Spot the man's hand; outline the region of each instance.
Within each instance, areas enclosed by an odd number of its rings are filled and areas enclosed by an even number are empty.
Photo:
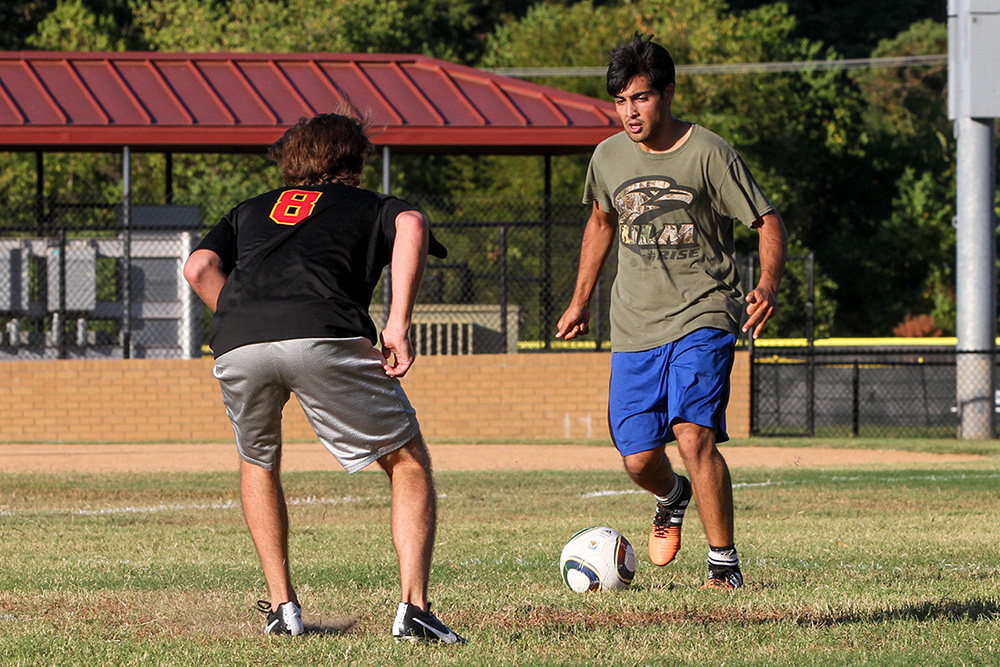
[[[399,330],[393,330],[388,328],[380,334],[380,340],[382,347],[382,355],[384,359],[383,368],[388,377],[403,377],[412,365],[416,355],[412,348],[407,329]]]
[[[562,338],[566,340],[570,340],[580,335],[586,334],[589,330],[589,324],[590,310],[589,305],[583,306],[579,306],[571,304],[557,323],[557,329],[556,338]]]
[[[777,311],[777,290],[784,270],[787,252],[787,232],[781,218],[777,213],[771,212],[756,220],[752,226],[759,232],[759,254],[761,269],[760,279],[756,287],[746,296],[747,310],[747,319],[742,328],[744,333],[752,330],[752,338],[757,339],[760,335],[764,325]]]
[[[759,284],[746,296],[747,310],[747,319],[741,330],[745,333],[752,330],[752,339],[758,339],[765,324],[777,312],[777,297],[776,290],[768,285]]]

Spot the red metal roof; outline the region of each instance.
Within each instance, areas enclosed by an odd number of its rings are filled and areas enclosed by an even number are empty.
[[[346,99],[372,116],[372,138],[376,144],[406,151],[466,152],[571,152],[587,150],[621,128],[611,103],[418,55],[368,54],[136,53],[0,52],[0,150],[100,150],[130,145],[133,149],[224,152],[261,150],[301,117],[334,110]]]

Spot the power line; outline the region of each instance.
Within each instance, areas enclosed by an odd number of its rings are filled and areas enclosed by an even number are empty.
[[[703,75],[824,70],[841,70],[931,66],[947,64],[948,54],[930,55],[852,59],[751,63],[735,63],[696,65],[680,65],[676,67],[677,74]],[[514,67],[480,68],[487,72],[518,78],[523,77],[581,77],[604,76],[607,71],[606,67]]]

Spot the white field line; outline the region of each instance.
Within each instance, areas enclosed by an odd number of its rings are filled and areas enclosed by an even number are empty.
[[[225,502],[211,503],[165,504],[146,506],[111,507],[92,509],[14,510],[0,510],[0,516],[35,515],[57,516],[59,515],[96,516],[130,514],[152,514],[171,511],[210,511],[236,509],[240,508],[240,502],[236,500],[223,501]],[[329,506],[347,503],[355,503],[367,499],[362,497],[347,496],[340,498],[322,498],[313,496],[298,498],[288,498],[285,503],[289,506],[305,506],[320,505]]]
[[[590,492],[582,494],[581,497],[586,498],[590,498],[614,496],[640,494],[647,494],[650,492],[640,489],[630,489],[626,490],[611,490]],[[732,485],[733,489],[756,487],[764,487],[784,484],[781,482],[773,482],[769,480],[765,482],[751,483],[735,483]]]
[[[985,473],[957,473],[953,474],[943,473],[928,473],[924,475],[914,475],[903,477],[889,477],[867,478],[859,476],[831,476],[826,479],[831,482],[854,482],[867,481],[887,484],[917,481],[940,482],[951,482],[978,479],[1000,479],[1000,473]],[[581,494],[581,498],[592,498],[639,494],[649,494],[643,489],[628,489],[626,490],[610,490],[589,492]],[[776,486],[801,484],[805,482],[784,482],[768,480],[764,482],[744,483],[736,483],[732,485],[733,489]]]

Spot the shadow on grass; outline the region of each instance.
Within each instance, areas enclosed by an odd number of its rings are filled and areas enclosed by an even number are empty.
[[[739,609],[721,609],[701,610],[689,608],[643,612],[633,611],[614,613],[603,613],[572,611],[547,606],[537,607],[511,615],[502,615],[496,619],[500,624],[543,626],[567,629],[594,629],[614,624],[626,627],[691,623],[696,624],[732,623],[749,625],[790,624],[807,627],[829,627],[862,623],[886,623],[896,621],[924,621],[934,619],[965,621],[994,620],[1000,618],[1000,603],[996,600],[973,599],[964,601],[944,600],[880,609],[839,612],[835,609],[825,613],[811,610]]]
[[[876,610],[866,613],[832,615],[825,619],[820,618],[817,624],[828,625],[863,622],[885,622],[901,620],[910,620],[923,621],[937,619],[978,621],[983,620],[992,620],[1000,618],[1000,604],[995,600],[974,599],[965,601],[951,600],[943,600],[936,602],[927,602],[882,610]]]
[[[330,621],[324,620],[317,622],[304,623],[304,635],[337,636],[344,635],[350,632],[357,623],[357,619],[339,619]]]

